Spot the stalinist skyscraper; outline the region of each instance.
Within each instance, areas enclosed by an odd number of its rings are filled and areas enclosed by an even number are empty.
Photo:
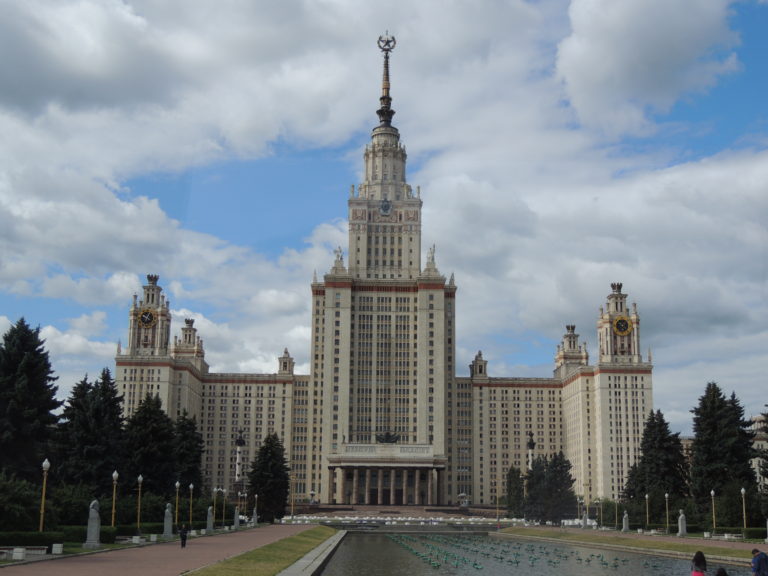
[[[396,39],[383,35],[378,41],[384,60],[378,121],[364,155],[364,181],[350,192],[348,203],[349,231],[348,262],[344,262],[342,250],[338,249],[334,266],[322,279],[312,283],[312,332],[310,389],[318,413],[313,415],[313,426],[319,426],[311,452],[318,457],[318,467],[310,472],[323,500],[378,504],[433,504],[444,501],[444,475],[447,461],[446,404],[454,375],[455,287],[436,268],[434,246],[427,251],[427,263],[422,269],[422,199],[406,181],[406,150],[392,121],[394,113],[390,91],[389,62]]]
[[[490,376],[488,360],[478,350],[466,375],[457,375],[455,354],[456,284],[437,269],[435,246],[422,244],[422,198],[406,179],[406,151],[394,122],[389,66],[396,39],[387,35],[377,41],[384,58],[377,124],[364,151],[364,180],[348,193],[348,250],[338,249],[330,271],[311,282],[310,374],[294,374],[294,359],[286,348],[276,360],[276,373],[211,373],[193,318],[185,318],[180,337],[171,335],[172,310],[156,274],[149,274],[141,296],[135,295],[130,309],[127,345],[117,351],[115,377],[124,399],[125,416],[131,415],[146,394],[158,395],[172,419],[186,412],[195,418],[204,439],[203,473],[207,489],[216,486],[233,490],[246,473],[266,435],[276,432],[283,442],[291,468],[291,499],[299,503],[314,500],[324,504],[429,506],[459,504],[494,505],[504,493],[505,477],[512,466],[525,471],[533,458],[563,451],[572,464],[575,493],[586,501],[618,499],[630,468],[639,456],[644,421],[652,407],[652,363],[641,351],[640,314],[616,281],[596,319],[597,364],[590,366],[587,346],[570,323],[555,352],[552,377]],[[505,306],[504,294],[494,305]]]

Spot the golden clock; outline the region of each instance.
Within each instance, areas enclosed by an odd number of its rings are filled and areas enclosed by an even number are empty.
[[[157,321],[156,313],[152,310],[148,308],[144,308],[139,312],[138,319],[142,327],[148,328],[154,326]]]
[[[620,336],[624,336],[630,333],[633,328],[633,325],[630,319],[625,316],[619,316],[614,319],[613,324],[613,329],[616,334]]]

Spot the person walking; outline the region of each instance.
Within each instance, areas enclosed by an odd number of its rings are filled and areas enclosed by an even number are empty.
[[[751,565],[752,573],[756,576],[768,576],[768,556],[766,553],[762,552],[757,549],[752,549],[752,557]]]
[[[694,555],[691,566],[691,576],[705,576],[707,568],[706,558],[702,551],[697,551]]]
[[[181,548],[185,548],[186,547],[187,535],[187,528],[185,524],[183,524],[179,530],[179,535],[181,544]]]

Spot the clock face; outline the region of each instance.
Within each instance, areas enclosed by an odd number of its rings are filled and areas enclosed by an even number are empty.
[[[146,327],[150,327],[154,325],[156,321],[156,317],[153,311],[148,309],[142,309],[139,314],[139,321],[142,326]]]
[[[616,334],[623,336],[629,334],[633,327],[631,320],[624,316],[619,316],[614,320],[613,324],[613,328]]]

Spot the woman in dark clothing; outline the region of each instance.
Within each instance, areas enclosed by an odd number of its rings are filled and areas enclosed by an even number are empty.
[[[691,566],[691,576],[704,576],[707,569],[706,559],[702,551],[697,551],[694,555]]]

